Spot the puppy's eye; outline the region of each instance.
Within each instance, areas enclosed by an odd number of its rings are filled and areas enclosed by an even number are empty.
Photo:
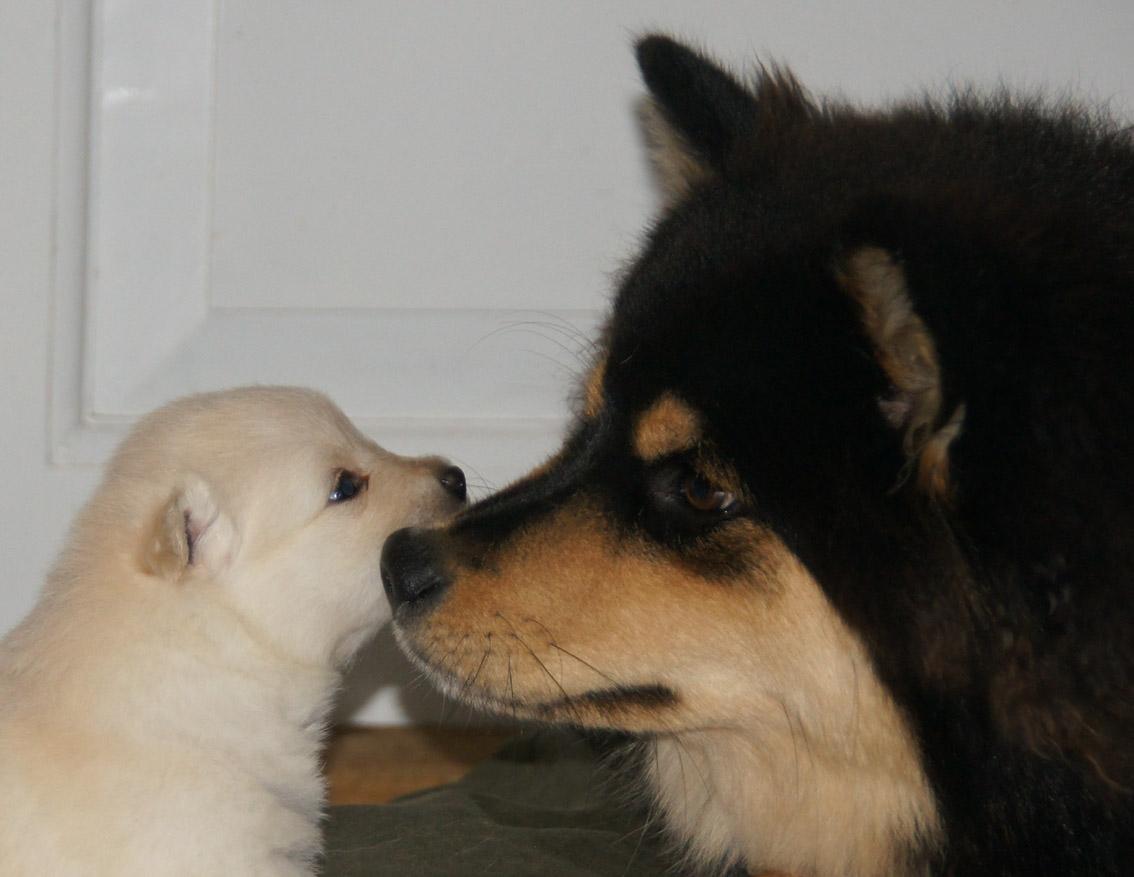
[[[689,506],[698,511],[709,513],[728,513],[736,509],[738,505],[735,494],[718,488],[699,474],[692,473],[686,475],[681,484],[682,495]]]
[[[344,470],[338,473],[334,487],[328,497],[328,502],[333,504],[346,502],[356,497],[367,487],[368,477]]]

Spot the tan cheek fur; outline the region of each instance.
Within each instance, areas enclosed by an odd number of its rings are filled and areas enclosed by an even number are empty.
[[[903,716],[876,677],[864,648],[839,617],[808,573],[774,536],[748,522],[736,522],[734,538],[760,558],[741,581],[707,582],[642,542],[617,542],[595,508],[579,502],[512,540],[484,571],[464,570],[425,625],[400,632],[403,641],[450,692],[503,712],[651,734],[657,756],[646,760],[661,817],[702,864],[739,851],[747,867],[814,875],[903,875],[903,853],[917,838],[934,838],[940,830],[935,805]],[[655,709],[636,703],[611,708],[578,698],[586,692],[652,684],[670,687],[678,698]]]
[[[731,724],[654,738],[655,755],[645,761],[659,810],[672,831],[689,842],[691,858],[704,864],[738,857],[751,868],[811,875],[895,875],[912,873],[905,857],[912,842],[933,840],[941,831],[935,803],[905,720],[873,672],[866,650],[835,612],[808,573],[784,549],[776,577],[783,587],[777,598],[776,628],[746,639],[759,645],[749,657],[731,656],[745,669],[716,694],[728,700],[736,714]],[[744,648],[745,631],[733,630],[734,647]]]
[[[424,659],[438,682],[460,696],[479,701],[486,707],[541,718],[581,719],[590,724],[622,727],[635,720],[625,711],[616,726],[599,711],[569,698],[622,685],[651,684],[657,680],[633,674],[634,653],[638,643],[665,635],[659,619],[635,614],[646,594],[663,586],[667,570],[639,551],[621,549],[612,542],[591,506],[583,503],[560,510],[547,525],[556,535],[550,540],[543,527],[512,537],[507,555],[487,569],[462,571],[460,580],[430,616],[427,624],[402,634],[409,651]],[[612,561],[618,566],[617,586],[608,574]],[[547,570],[556,570],[556,580],[547,581]],[[644,717],[656,727],[659,716]]]

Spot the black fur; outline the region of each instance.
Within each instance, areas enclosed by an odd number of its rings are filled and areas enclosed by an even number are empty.
[[[1129,133],[1096,113],[1002,94],[919,101],[876,114],[812,101],[787,74],[765,71],[749,89],[694,52],[663,37],[649,37],[637,47],[643,74],[660,108],[707,171],[691,193],[659,221],[617,296],[608,330],[603,409],[582,424],[550,471],[473,508],[453,528],[478,563],[512,531],[581,492],[594,500],[614,527],[635,528],[684,561],[728,577],[728,525],[711,519],[654,527],[649,468],[633,458],[627,439],[634,416],[667,390],[705,414],[707,445],[739,474],[749,501],[745,514],[773,529],[802,560],[873,654],[877,671],[911,719],[945,824],[945,846],[931,865],[941,874],[1122,874],[1134,872],[1134,395],[1134,153]],[[909,477],[901,437],[878,409],[892,389],[865,331],[859,307],[837,280],[839,261],[866,244],[889,252],[904,271],[913,307],[935,342],[941,365],[943,413],[965,404],[964,429],[949,451],[952,500],[928,495]]]
[[[946,873],[1127,873],[1134,864],[1134,675],[1134,389],[1134,149],[1128,132],[1090,112],[1004,96],[926,101],[875,114],[808,102],[791,78],[766,73],[751,94],[764,96],[775,110],[739,125],[736,97],[720,85],[721,70],[678,44],[653,36],[639,45],[645,79],[683,135],[711,162],[715,176],[661,222],[615,304],[607,394],[624,406],[671,388],[710,414],[712,437],[755,497],[756,514],[780,532],[871,646],[880,672],[914,719],[946,822],[948,844],[939,868]],[[933,336],[940,356],[947,412],[963,400],[966,424],[950,455],[956,501],[950,509],[906,483],[895,492],[902,452],[874,405],[888,387],[866,344],[855,308],[832,279],[841,254],[865,244],[883,247],[901,261],[915,309]],[[703,121],[713,108],[690,104],[724,92],[718,125]],[[738,132],[722,145],[719,130]]]
[[[638,708],[656,709],[668,707],[676,702],[678,696],[670,689],[661,685],[651,685],[636,687],[615,687],[590,691],[583,695],[565,698],[548,704],[539,710],[546,715],[557,715],[581,705],[598,707],[603,709]]]

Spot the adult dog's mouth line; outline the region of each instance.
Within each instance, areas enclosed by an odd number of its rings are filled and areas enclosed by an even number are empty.
[[[571,695],[551,701],[535,704],[528,707],[541,715],[573,711],[583,707],[606,711],[630,708],[637,709],[655,710],[676,705],[678,698],[676,692],[667,686],[658,683],[642,685],[615,686],[592,690],[576,695]]]
[[[508,698],[483,689],[454,673],[451,669],[439,666],[421,652],[408,634],[395,621],[393,628],[396,640],[415,666],[432,679],[437,686],[448,695],[493,711],[506,714],[518,710],[533,718],[550,718],[557,715],[568,714],[587,708],[601,712],[628,709],[658,710],[676,705],[679,698],[674,690],[663,684],[616,685],[563,696],[549,701],[532,701],[514,697]]]

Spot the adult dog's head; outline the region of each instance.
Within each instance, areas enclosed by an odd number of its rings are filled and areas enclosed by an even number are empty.
[[[1076,392],[1055,362],[1066,345],[1051,310],[1075,304],[1033,286],[1070,246],[1099,251],[1090,232],[1052,222],[1045,180],[1057,174],[1070,213],[1087,202],[1067,193],[1088,177],[1071,155],[1094,135],[1073,115],[1049,119],[1029,103],[920,104],[879,116],[812,102],[789,75],[770,70],[749,89],[698,55],[662,37],[639,43],[639,60],[653,98],[645,113],[669,207],[623,281],[565,446],[543,466],[440,529],[395,533],[383,553],[383,572],[401,645],[442,688],[486,707],[518,716],[647,734],[658,746],[647,768],[669,822],[704,856],[818,874],[918,872],[942,853],[944,825],[977,820],[971,774],[980,757],[1025,750],[1071,751],[1085,739],[1037,693],[1031,666],[1043,624],[1013,578],[1020,561],[1071,563],[1073,537],[1060,510],[1044,509],[1056,482],[1041,471],[1072,439],[1057,424]],[[1063,480],[1060,490],[1091,490],[1114,513],[1123,500],[1112,488]],[[1109,725],[1080,756],[1099,761],[1109,745]],[[1100,199],[1091,221],[1117,222]]]

